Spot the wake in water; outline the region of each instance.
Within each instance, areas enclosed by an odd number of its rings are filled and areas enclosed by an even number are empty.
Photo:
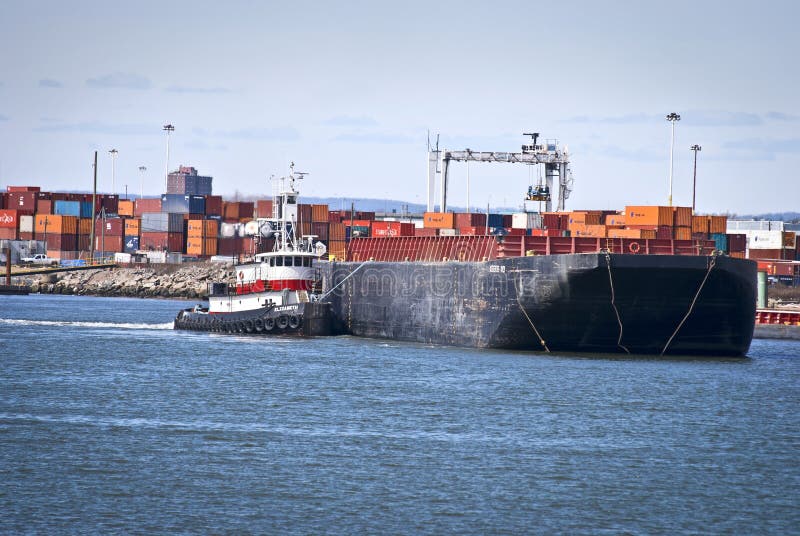
[[[15,319],[0,319],[0,324],[23,325],[55,326],[60,327],[64,326],[75,327],[101,328],[122,329],[130,329],[139,330],[143,329],[154,330],[173,330],[173,322],[155,324],[141,323],[112,323],[108,322],[62,321],[33,320]]]

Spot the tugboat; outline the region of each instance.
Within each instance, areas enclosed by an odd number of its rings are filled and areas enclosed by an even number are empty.
[[[251,262],[235,265],[236,282],[216,282],[209,284],[209,307],[197,306],[180,311],[174,321],[174,329],[240,334],[267,335],[295,335],[306,336],[329,335],[331,331],[330,304],[320,301],[320,279],[315,262],[327,252],[325,245],[314,241],[315,236],[304,236],[297,240],[295,233],[298,211],[296,181],[303,178],[303,173],[295,172],[292,162],[289,176],[280,180],[278,191],[274,198],[273,217],[258,219],[262,237],[275,237],[274,251],[255,255]]]

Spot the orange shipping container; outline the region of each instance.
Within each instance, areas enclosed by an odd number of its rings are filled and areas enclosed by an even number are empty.
[[[605,238],[607,230],[605,225],[591,224],[584,225],[579,223],[570,224],[570,229],[571,236],[584,237]]]
[[[127,236],[137,236],[140,234],[141,226],[141,218],[127,218],[124,223],[125,227],[124,234]]]
[[[709,217],[704,215],[700,216],[694,215],[692,218],[692,223],[691,225],[693,233],[708,233],[709,223]]]
[[[130,200],[118,200],[118,216],[126,216],[130,217],[134,216],[134,202]]]
[[[346,242],[343,240],[331,240],[328,244],[328,251],[329,259],[334,260],[345,260],[346,248]]]
[[[447,229],[454,228],[454,214],[452,213],[425,212],[424,217],[423,224],[425,228],[438,229]]]
[[[216,237],[212,238],[195,237],[187,237],[186,250],[187,255],[204,256],[212,256],[217,254],[218,242]]]
[[[65,234],[77,234],[78,230],[78,218],[74,216],[58,215],[35,215],[35,233],[42,233]]]
[[[726,233],[727,229],[727,216],[708,216],[709,224],[709,233]]]
[[[624,214],[613,214],[605,216],[605,224],[608,226],[624,226],[626,222],[625,219],[626,219]]]
[[[312,214],[312,222],[328,222],[329,214],[329,208],[327,204],[311,204]]]
[[[574,211],[570,213],[568,221],[570,224],[574,223],[588,225],[598,225],[602,224],[603,215],[601,211]]]
[[[691,227],[692,223],[692,207],[673,207],[673,225],[677,227],[678,226],[682,226]]]
[[[643,237],[641,236],[642,230],[640,229],[608,229],[607,234],[607,238],[625,238],[640,239]]]
[[[626,225],[642,225],[665,226],[673,226],[674,216],[673,208],[668,206],[626,206],[625,212],[626,220]]]
[[[216,238],[218,234],[218,222],[215,220],[203,220],[193,219],[187,221],[187,235],[191,237],[196,237],[200,238],[204,237],[209,238]]]
[[[329,223],[329,240],[333,242],[334,241],[344,241],[346,238],[346,227],[344,223]]]
[[[674,239],[679,240],[691,240],[692,236],[692,228],[688,226],[677,226],[673,228],[673,235]]]

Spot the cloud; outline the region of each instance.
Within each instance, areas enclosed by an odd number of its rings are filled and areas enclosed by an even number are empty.
[[[651,123],[659,119],[660,115],[650,114],[639,113],[635,114],[629,114],[620,116],[598,117],[594,117],[583,115],[566,119],[560,122],[571,123],[588,123],[611,124],[638,124]]]
[[[326,126],[345,127],[373,127],[378,126],[378,122],[374,118],[366,116],[335,116],[337,117],[329,118],[321,123]]]
[[[52,79],[46,78],[44,79],[40,79],[38,83],[38,87],[49,88],[63,88],[63,84],[59,81]]]
[[[716,110],[691,110],[681,114],[682,119],[688,124],[695,126],[712,127],[721,127],[755,126],[763,124],[763,118],[756,114],[745,112],[735,112]]]
[[[150,89],[152,85],[149,79],[140,75],[129,73],[117,72],[98,77],[87,79],[85,84],[89,87],[103,89],[121,89],[144,90]]]
[[[138,135],[157,134],[160,129],[158,125],[144,124],[111,124],[94,121],[95,122],[63,123],[55,121],[53,123],[37,127],[34,130],[38,132],[69,132],[103,134],[126,135]]]
[[[365,144],[384,144],[388,145],[395,144],[404,144],[413,143],[418,141],[408,136],[399,134],[375,133],[368,133],[355,132],[338,135],[331,140],[337,142],[343,142]]]
[[[271,128],[263,127],[252,127],[226,131],[222,130],[210,131],[200,128],[193,128],[192,133],[196,136],[203,138],[219,138],[241,140],[260,140],[283,141],[295,141],[301,138],[300,134],[294,127],[275,127]]]
[[[185,94],[227,94],[232,92],[232,90],[228,88],[218,87],[203,88],[203,87],[174,86],[170,86],[165,89],[166,92]]]
[[[765,117],[768,119],[778,121],[792,122],[796,122],[800,121],[800,116],[793,115],[779,112],[772,111],[765,114]]]
[[[800,154],[800,138],[771,139],[759,138],[751,138],[749,139],[739,140],[723,143],[721,147],[723,151],[733,159],[742,160],[773,160],[779,155],[796,155]]]

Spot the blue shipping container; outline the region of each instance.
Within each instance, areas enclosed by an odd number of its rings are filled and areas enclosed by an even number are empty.
[[[90,201],[80,202],[80,218],[94,218],[93,209],[93,203]]]
[[[503,216],[500,214],[488,214],[487,223],[488,227],[503,227]]]
[[[81,217],[81,203],[78,201],[74,201],[56,200],[54,204],[53,211],[54,215],[65,215],[70,216]]]
[[[134,253],[139,250],[140,242],[140,236],[124,236],[124,253]]]
[[[727,234],[719,233],[712,233],[711,237],[715,242],[715,249],[728,253],[728,245]]]
[[[161,196],[162,204],[162,211],[169,213],[180,213],[201,214],[205,214],[205,199],[203,196],[195,195],[171,194],[165,194]]]

